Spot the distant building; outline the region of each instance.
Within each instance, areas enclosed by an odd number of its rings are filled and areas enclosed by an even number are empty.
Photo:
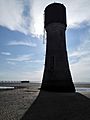
[[[21,83],[29,83],[29,81],[21,81]]]

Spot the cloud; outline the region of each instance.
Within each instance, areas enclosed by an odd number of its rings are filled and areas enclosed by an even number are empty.
[[[24,78],[33,82],[41,82],[42,81],[43,73],[43,69],[40,70],[27,72],[24,72],[22,73],[23,77],[21,78],[25,79]]]
[[[84,21],[90,21],[90,16],[89,12],[86,11],[88,11],[90,6],[89,7],[90,1],[88,0],[74,0],[76,1],[68,0],[57,0],[56,2],[62,3],[66,6],[67,14],[67,23],[68,27],[78,27],[80,23],[82,23]],[[30,11],[32,20],[31,21],[31,28],[30,30],[32,33],[40,35],[43,34],[43,29],[44,27],[43,28],[44,24],[43,26],[44,22],[43,17],[45,7],[49,4],[54,2],[52,1],[54,0],[37,0],[39,1],[33,0],[32,2],[32,6]],[[89,23],[90,25],[90,22]]]
[[[45,61],[43,60],[32,60],[29,62],[38,63],[43,63]]]
[[[89,68],[90,64],[90,37],[89,36],[90,32],[89,30],[83,39],[81,43],[77,48],[77,49],[70,53],[69,54],[70,66],[73,78],[75,82],[81,82],[79,81],[85,82],[89,82],[90,80],[90,66]]]
[[[90,64],[90,56],[86,56],[86,57],[81,58],[79,61],[73,64],[71,64],[71,68],[73,79],[75,82],[81,82],[79,81],[85,82],[89,82],[90,80],[90,66],[89,68]]]
[[[27,4],[29,8],[30,6],[30,0],[25,0],[27,1],[21,0],[7,0],[9,1],[5,0],[0,0],[0,25],[8,28],[11,30],[14,30],[19,31],[26,34],[30,33],[28,28],[30,27],[30,18],[31,20],[30,15],[30,11],[28,7],[27,11],[26,13]],[[28,11],[28,15],[27,13]]]
[[[76,48],[78,49],[76,49],[70,53],[69,52],[69,57],[72,58],[72,57],[79,58],[81,59],[85,57],[85,58],[90,55],[90,42],[89,37],[87,40],[83,40],[81,44]]]
[[[21,26],[20,26],[22,23],[23,22],[22,19],[23,5],[21,1],[13,0],[7,0],[9,1],[4,0],[0,0],[0,25],[4,26],[12,30],[20,30],[21,28]]]
[[[12,71],[8,70],[3,72],[3,71],[0,72],[0,78],[1,78],[1,80],[5,81],[6,79],[7,81],[21,81],[21,80],[28,80],[32,82],[41,82],[42,81],[42,77],[43,77],[43,69],[41,68],[35,71],[29,71],[29,72],[27,70],[23,72],[22,70],[20,71],[17,70],[17,71],[13,70]],[[18,72],[17,72],[18,71]]]
[[[11,58],[7,59],[10,63],[10,61],[19,62],[26,62],[31,60],[31,55],[20,55],[15,58]]]
[[[41,60],[33,60],[31,59],[31,55],[20,55],[15,58],[8,58],[7,60],[9,64],[15,64],[15,62],[26,62],[39,63],[43,63],[45,61]]]
[[[76,1],[69,0],[65,1],[65,0],[62,2],[65,4],[67,12],[67,22],[68,26],[73,27],[77,26],[75,27],[80,26],[78,25],[84,21],[90,21],[90,15],[87,11],[89,10],[89,7],[90,1],[86,0],[74,0]]]
[[[12,54],[8,52],[7,52],[1,52],[2,55],[7,55],[8,56]]]
[[[37,45],[36,44],[31,42],[31,41],[26,40],[24,41],[12,41],[8,43],[8,45],[15,46],[25,46],[32,47],[36,47]]]
[[[15,62],[8,61],[8,64],[15,65]]]
[[[10,29],[11,30],[17,30],[26,34],[30,34],[31,33],[36,36],[40,36],[43,35],[44,21],[43,16],[45,7],[49,4],[54,2],[52,1],[54,0],[37,0],[39,1],[33,0],[25,0],[27,1],[21,0],[23,1],[15,0],[7,0],[9,1],[4,0],[0,0],[0,25],[4,26]],[[66,6],[67,10],[67,23],[69,27],[75,27],[79,26],[81,22],[86,21],[90,21],[90,15],[88,11],[90,6],[90,1],[88,0],[74,0],[76,1],[68,0],[57,0],[56,2],[62,3]],[[90,25],[90,22],[89,23]]]

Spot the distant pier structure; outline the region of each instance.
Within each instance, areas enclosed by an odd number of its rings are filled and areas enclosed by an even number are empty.
[[[75,92],[75,88],[73,83],[70,71],[69,66],[68,60],[66,47],[65,32],[67,26],[66,19],[66,9],[64,5],[59,3],[53,3],[49,5],[45,8],[44,21],[44,27],[46,31],[47,42],[46,47],[46,51],[45,66],[44,70],[43,79],[41,87],[41,90],[51,91],[60,92]]]

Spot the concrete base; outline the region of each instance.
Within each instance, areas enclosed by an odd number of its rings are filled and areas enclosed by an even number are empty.
[[[63,93],[51,92],[41,91],[39,95],[32,105],[25,114],[22,118],[21,120],[90,120],[90,99],[78,93]]]

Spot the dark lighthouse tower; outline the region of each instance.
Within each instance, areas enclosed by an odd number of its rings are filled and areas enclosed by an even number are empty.
[[[66,48],[65,31],[67,26],[66,19],[66,9],[64,5],[59,3],[55,3],[48,5],[45,9],[45,18],[44,27],[46,31],[47,37],[46,53],[45,66],[44,72],[43,79],[41,87],[42,90],[52,91],[63,92],[75,92],[75,89],[73,84],[72,79],[69,68],[67,53]]]

